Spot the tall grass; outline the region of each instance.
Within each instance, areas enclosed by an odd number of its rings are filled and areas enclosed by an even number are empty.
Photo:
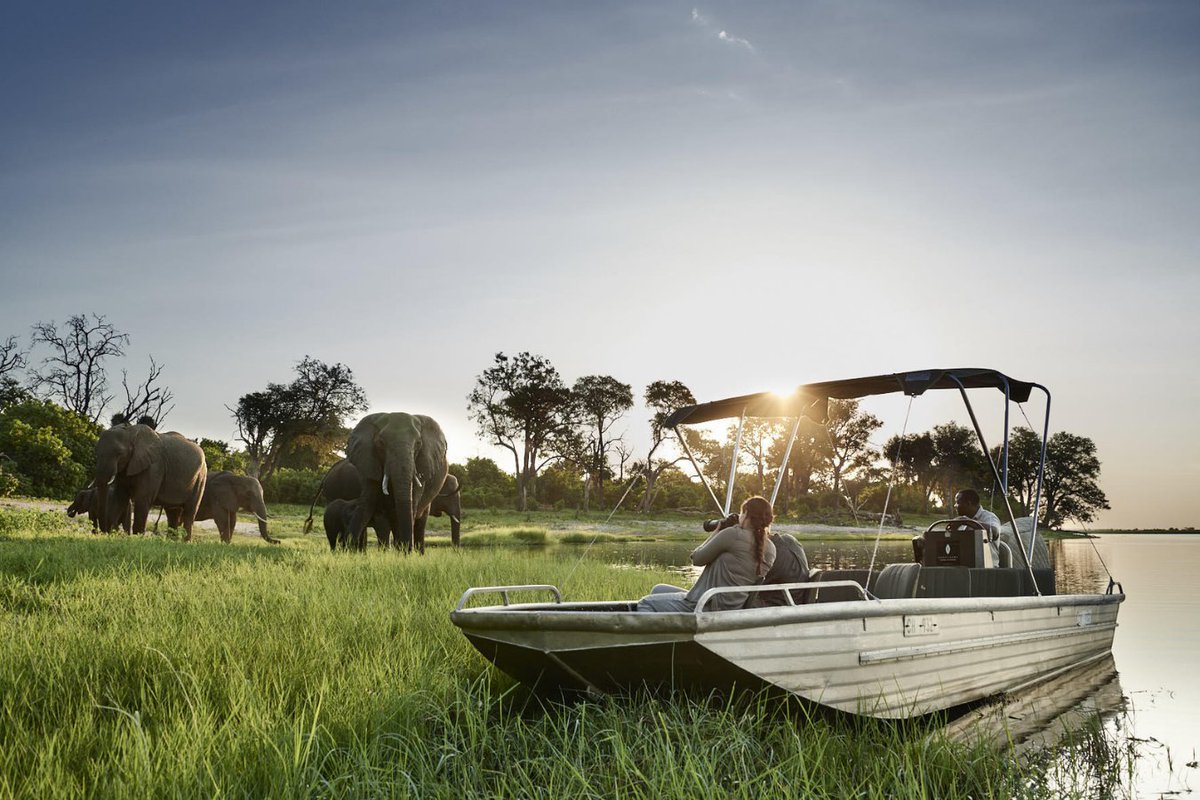
[[[666,574],[624,571],[556,555],[555,549],[432,549],[424,558],[377,551],[329,554],[320,536],[288,535],[278,548],[249,539],[228,547],[208,537],[190,545],[155,537],[91,536],[63,519],[0,510],[0,798],[153,797],[679,797],[1047,797],[1046,780],[998,754],[954,744],[925,724],[852,723],[815,718],[760,701],[635,698],[544,706],[480,658],[448,620],[448,612],[468,585],[561,582],[571,598],[634,598]]]

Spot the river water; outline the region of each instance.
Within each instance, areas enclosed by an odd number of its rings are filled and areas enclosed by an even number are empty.
[[[1103,691],[1078,698],[1076,711],[1096,709],[1109,713],[1111,731],[1138,754],[1131,790],[1138,797],[1182,797],[1200,789],[1200,625],[1196,622],[1200,611],[1200,534],[1105,534],[1093,539],[1051,540],[1049,545],[1059,593],[1105,591],[1110,575],[1123,585],[1127,597],[1120,610],[1113,648],[1118,680],[1108,681],[1103,690],[1124,701],[1122,714],[1105,701]],[[698,571],[689,566],[688,556],[695,543],[661,542],[599,543],[588,550],[588,556],[617,564],[679,568],[681,585],[690,585]],[[813,568],[866,568],[872,559],[873,541],[822,540],[800,535]],[[882,540],[875,555],[876,570],[887,563],[911,561],[911,546],[907,541]]]

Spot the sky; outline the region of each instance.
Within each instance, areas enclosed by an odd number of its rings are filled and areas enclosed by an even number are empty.
[[[1112,506],[1095,527],[1197,526],[1200,320],[1200,5],[1189,2],[770,2],[743,3],[57,2],[5,4],[0,32],[0,338],[79,313],[100,313],[132,337],[124,365],[136,376],[154,355],[177,401],[164,426],[194,437],[235,438],[229,407],[244,393],[289,380],[304,355],[350,366],[375,410],[430,414],[445,428],[452,462],[482,454],[511,469],[511,457],[481,440],[467,414],[466,395],[497,352],[545,355],[569,383],[584,375],[612,375],[641,392],[651,380],[682,380],[701,401],[809,382],[933,367],[986,366],[1052,389],[1051,428],[1092,437],[1102,463],[1101,484]],[[940,397],[914,403],[908,431],[966,416]],[[870,405],[885,422],[880,441],[903,430],[908,403],[902,396]],[[647,416],[639,404],[617,428],[644,455]]]

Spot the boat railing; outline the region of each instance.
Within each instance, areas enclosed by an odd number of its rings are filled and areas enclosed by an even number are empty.
[[[505,606],[510,605],[509,594],[513,592],[540,591],[548,591],[553,593],[555,597],[555,603],[559,604],[563,603],[561,591],[555,585],[542,584],[538,585],[513,585],[478,587],[468,588],[461,597],[455,609],[457,611],[461,611],[472,596],[497,593],[501,595]]]
[[[746,586],[724,586],[711,588],[702,595],[696,606],[695,613],[702,613],[711,598],[721,594],[736,593],[752,593],[769,591],[773,592],[778,591],[782,592],[787,604],[793,606],[797,605],[792,595],[792,590],[806,590],[818,592],[824,589],[843,587],[855,589],[861,596],[863,600],[874,599],[859,582],[851,580],[840,580],[825,582],[809,582],[774,584],[765,584]]]

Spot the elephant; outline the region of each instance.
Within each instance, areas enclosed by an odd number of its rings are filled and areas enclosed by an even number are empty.
[[[66,511],[68,517],[86,513],[91,523],[93,534],[101,528],[98,496],[95,489],[90,486],[78,491],[73,501]],[[128,533],[131,526],[131,505],[128,497],[120,497],[116,486],[108,486],[108,497],[109,529],[119,527]]]
[[[95,446],[96,463],[94,484],[97,490],[101,528],[107,532],[111,529],[107,507],[108,492],[104,490],[111,484],[133,502],[132,533],[143,534],[151,505],[180,508],[180,521],[186,532],[185,541],[191,541],[192,526],[202,498],[207,474],[203,449],[177,432],[159,433],[150,426],[123,422],[114,425],[102,433]]]
[[[267,514],[261,484],[255,477],[236,475],[227,471],[207,472],[203,495],[195,517],[196,521],[211,519],[216,523],[222,542],[229,543],[232,539],[239,510],[248,511],[256,515],[260,536],[266,541],[276,545],[280,542],[268,534]],[[169,527],[175,528],[179,526],[182,509],[175,507],[166,509]]]
[[[445,482],[448,471],[446,439],[438,423],[428,416],[396,412],[371,414],[359,422],[348,437],[346,459],[355,466],[362,482],[359,504],[351,518],[348,540],[359,549],[364,547],[363,535],[368,522],[381,506],[387,514],[394,534],[394,545],[409,552],[415,547],[424,554],[424,532],[430,508]]]
[[[311,529],[315,505],[322,494],[329,500],[357,500],[362,492],[362,484],[356,467],[348,460],[342,460],[329,469],[310,506],[309,515],[305,522],[305,532]],[[451,523],[451,539],[454,546],[459,546],[461,530],[461,487],[457,477],[448,473],[441,489],[430,505],[429,515],[440,517],[444,514],[449,516]],[[376,513],[369,524],[376,530],[377,537],[382,545],[387,545],[390,527],[387,518]]]
[[[334,551],[340,542],[344,548],[349,545],[348,532],[353,515],[358,506],[358,499],[348,500],[335,498],[326,505],[323,520],[324,527],[331,550]],[[381,546],[388,546],[390,533],[390,523],[384,509],[377,509],[369,524],[374,528]]]

